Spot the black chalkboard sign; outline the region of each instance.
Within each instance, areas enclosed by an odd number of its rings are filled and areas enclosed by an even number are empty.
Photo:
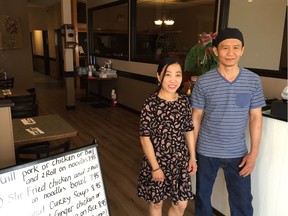
[[[97,145],[89,145],[75,150],[22,165],[0,170],[0,215],[3,216],[93,216],[109,216],[109,213],[98,154]]]

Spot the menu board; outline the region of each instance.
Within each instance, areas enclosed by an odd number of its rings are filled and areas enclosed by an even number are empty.
[[[96,216],[109,216],[108,203],[107,203],[99,159],[96,145],[90,145],[85,147],[54,156],[32,162],[22,165],[0,170],[0,215],[3,216]]]

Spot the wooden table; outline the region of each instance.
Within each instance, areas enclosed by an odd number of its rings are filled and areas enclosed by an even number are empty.
[[[31,94],[25,89],[21,89],[14,88],[10,89],[0,89],[0,99],[4,99],[16,97],[21,96],[25,96]],[[10,91],[12,93],[9,95],[5,95],[4,92],[6,91]]]
[[[58,115],[44,115],[31,118],[36,122],[35,124],[25,125],[22,123],[21,118],[12,120],[13,128],[14,140],[15,148],[19,147],[26,144],[41,142],[46,141],[50,141],[62,139],[69,138],[76,136],[79,132],[73,128],[73,127],[62,118]],[[31,127],[37,127],[45,133],[43,134],[33,135],[25,130]]]
[[[93,102],[95,103],[91,104],[92,107],[99,108],[108,107],[112,105],[106,103],[101,99],[103,98],[102,93],[102,83],[105,81],[110,81],[117,80],[117,77],[112,77],[102,78],[98,76],[82,76],[80,77],[86,79],[86,98],[82,99],[83,102],[87,101],[89,102]],[[96,101],[95,99],[90,97],[90,82],[93,81],[97,81],[98,92],[98,96]]]

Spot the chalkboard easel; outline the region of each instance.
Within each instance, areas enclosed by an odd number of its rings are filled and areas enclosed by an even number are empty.
[[[98,154],[97,144],[93,144],[78,149],[21,165],[0,170],[0,216],[15,216],[17,215],[26,216],[109,216],[109,212]]]

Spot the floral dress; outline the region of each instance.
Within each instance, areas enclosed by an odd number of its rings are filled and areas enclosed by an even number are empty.
[[[188,98],[184,95],[179,95],[178,100],[174,101],[165,101],[155,94],[146,100],[142,109],[140,119],[140,136],[149,136],[154,148],[155,154],[158,162],[165,175],[165,179],[164,182],[157,182],[152,180],[151,167],[145,155],[143,159],[137,186],[138,196],[143,198],[147,201],[157,203],[168,198],[172,200],[174,204],[178,204],[179,199],[181,201],[194,198],[193,197],[191,181],[188,171],[189,154],[184,135],[185,131],[192,131],[193,127],[191,113],[191,107]]]

